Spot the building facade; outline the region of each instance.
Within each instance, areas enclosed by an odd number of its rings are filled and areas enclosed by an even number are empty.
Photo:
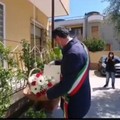
[[[67,28],[71,31],[71,35],[73,36],[77,36],[81,41],[86,39],[89,38],[95,38],[102,39],[106,42],[107,46],[107,50],[120,50],[120,38],[119,33],[118,35],[114,27],[113,23],[108,20],[107,17],[106,17],[102,15],[98,12],[93,11],[93,12],[86,13],[84,17],[80,18],[65,19],[59,20],[61,21],[57,20],[55,22],[55,27],[61,26],[65,26]]]

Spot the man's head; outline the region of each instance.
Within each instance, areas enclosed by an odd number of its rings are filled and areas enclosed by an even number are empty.
[[[69,39],[69,32],[66,28],[62,27],[59,27],[57,28],[52,31],[53,39],[55,39],[55,43],[56,41],[58,45],[63,48],[68,42],[69,41],[68,37]]]

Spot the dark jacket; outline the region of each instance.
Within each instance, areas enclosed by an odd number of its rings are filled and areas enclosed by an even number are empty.
[[[115,64],[116,62],[114,58],[112,59],[110,59],[106,58],[105,61],[106,67],[106,71],[109,72],[115,72]]]
[[[63,49],[62,51],[63,55],[63,58],[61,62],[61,72],[62,76],[63,76],[61,81],[53,87],[47,91],[47,95],[49,99],[53,99],[58,97],[61,96],[65,95],[69,90],[74,82],[76,77],[81,69],[83,68],[86,63],[87,57],[87,55],[82,45],[78,40],[74,39],[68,43]],[[78,93],[71,97],[70,98],[69,105],[68,110],[69,108],[68,114],[69,112],[69,117],[75,117],[79,118],[84,116],[88,111],[90,106],[91,100],[91,94],[89,80],[89,71],[86,79],[83,84]]]

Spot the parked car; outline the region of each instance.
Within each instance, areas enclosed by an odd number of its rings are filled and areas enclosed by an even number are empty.
[[[105,60],[107,56],[105,55],[103,55],[100,59],[98,63],[98,70],[103,77],[104,75],[105,77],[106,73],[105,67],[106,68]],[[118,61],[115,65],[115,69],[116,71],[115,75],[118,76],[120,76],[120,57],[116,56],[113,57]]]

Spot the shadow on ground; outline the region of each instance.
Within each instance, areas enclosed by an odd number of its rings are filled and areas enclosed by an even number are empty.
[[[102,87],[99,87],[91,89],[94,91],[92,92],[99,90],[109,90],[113,87],[105,87],[107,88]]]
[[[92,97],[91,107],[88,113],[85,117],[86,118],[120,118],[120,89],[103,88],[102,88],[93,88]]]
[[[106,76],[102,76],[98,70],[95,70],[94,73],[96,76],[100,77],[104,77]]]

